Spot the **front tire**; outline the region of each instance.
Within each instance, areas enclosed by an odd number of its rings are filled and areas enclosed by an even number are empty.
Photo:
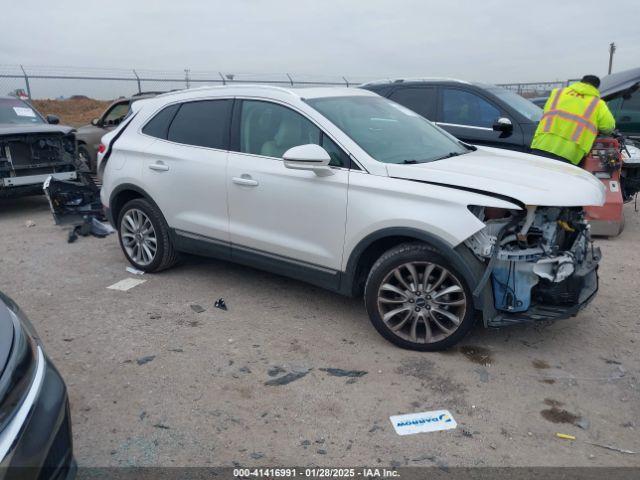
[[[381,256],[372,267],[365,286],[365,305],[371,321],[378,332],[389,341],[403,348],[421,351],[437,351],[447,349],[460,341],[473,328],[474,318],[474,308],[470,290],[464,279],[447,260],[426,244],[418,243],[406,243],[394,247]]]
[[[119,213],[117,226],[120,245],[126,258],[135,268],[148,272],[157,272],[171,267],[177,262],[178,256],[171,239],[168,227],[161,212],[148,200],[141,198],[137,198],[126,203]]]

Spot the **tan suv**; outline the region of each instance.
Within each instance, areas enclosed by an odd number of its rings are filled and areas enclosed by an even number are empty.
[[[128,98],[121,98],[113,102],[103,113],[100,117],[92,120],[90,124],[78,128],[76,135],[78,147],[78,156],[89,168],[91,172],[96,173],[96,160],[97,150],[102,136],[109,132],[119,125],[129,112],[131,103],[141,99],[153,97],[164,92],[143,92],[134,95]]]

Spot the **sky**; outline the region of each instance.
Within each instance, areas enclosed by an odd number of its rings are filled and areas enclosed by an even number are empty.
[[[2,8],[4,21],[0,33],[0,65],[29,65],[166,70],[179,71],[183,69],[261,74],[289,72],[293,75],[319,75],[370,78],[442,76],[497,83],[562,80],[581,76],[586,73],[606,74],[609,42],[614,41],[618,47],[614,61],[614,72],[640,66],[640,4],[639,0],[583,1],[538,0],[525,2],[516,0],[442,1],[394,0],[178,0],[110,0],[106,1],[84,0],[7,0]]]

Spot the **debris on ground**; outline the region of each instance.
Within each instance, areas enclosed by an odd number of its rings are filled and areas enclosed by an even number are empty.
[[[556,437],[561,439],[572,440],[576,440],[576,437],[572,435],[560,433],[556,433]]]
[[[487,383],[489,380],[489,372],[484,368],[480,367],[473,370],[479,375],[479,381],[483,383]]]
[[[127,266],[126,269],[126,271],[132,274],[139,275],[143,275],[145,272],[141,270],[135,268],[131,266]]]
[[[112,285],[107,287],[107,289],[122,291],[127,291],[145,282],[147,280],[130,278],[126,278]]]
[[[338,377],[362,377],[368,373],[367,371],[353,370],[346,370],[338,368],[320,368],[319,370],[326,372],[328,375]]]
[[[455,429],[457,424],[450,412],[447,410],[432,411],[391,416],[390,420],[395,430],[398,435],[406,435],[427,432],[431,432],[443,430]]]
[[[491,351],[485,347],[469,345],[459,347],[459,351],[469,360],[480,365],[485,366],[490,365],[492,361]]]
[[[307,375],[311,369],[306,370],[300,371],[287,373],[287,374],[281,377],[275,378],[266,382],[265,381],[265,385],[270,386],[277,386],[286,385],[292,382],[300,379]]]
[[[171,429],[170,428],[170,427],[164,424],[160,423],[157,423],[152,426],[155,428],[167,430]]]
[[[223,310],[227,311],[227,307],[224,298],[220,297],[214,304],[214,307]]]
[[[620,448],[610,445],[601,444],[589,442],[585,442],[591,445],[599,447],[613,451],[626,454],[637,454],[638,452],[633,451]]]
[[[588,430],[590,426],[590,422],[588,419],[584,418],[579,418],[574,424],[580,428],[584,430]]]
[[[26,228],[30,228],[36,226],[36,224],[35,222],[31,220],[27,220],[25,223],[25,226]]]
[[[156,356],[154,355],[151,355],[147,356],[141,357],[136,360],[136,363],[139,365],[143,365],[150,362],[154,360]]]
[[[267,371],[267,373],[270,377],[274,377],[280,374],[280,373],[284,373],[286,370],[283,368],[279,366],[274,366]]]
[[[255,460],[259,459],[264,457],[264,454],[260,452],[254,452],[250,454],[250,457]]]
[[[92,216],[88,217],[85,217],[83,223],[76,225],[70,230],[67,242],[72,243],[78,239],[78,236],[86,237],[90,235],[94,236],[98,238],[103,238],[115,232],[115,230],[107,223],[100,222],[99,220]]]
[[[198,304],[191,304],[190,307],[195,313],[201,313],[205,311],[205,308]]]

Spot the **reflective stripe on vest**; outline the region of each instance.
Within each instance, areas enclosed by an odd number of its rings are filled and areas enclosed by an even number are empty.
[[[597,135],[597,130],[594,124],[590,120],[591,116],[595,110],[599,101],[599,97],[594,97],[585,111],[583,117],[588,123],[592,132]],[[571,140],[573,141],[577,141],[584,130],[585,126],[584,122],[577,125],[576,129],[573,134]]]
[[[560,96],[564,89],[558,89],[555,96],[552,101],[550,107],[550,111],[556,111],[557,106]],[[549,132],[550,130],[553,116],[546,113],[543,115],[543,119],[545,119],[544,132]]]

